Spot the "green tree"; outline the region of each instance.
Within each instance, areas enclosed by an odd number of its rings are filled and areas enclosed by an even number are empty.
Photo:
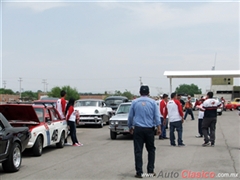
[[[54,86],[48,94],[49,97],[60,97],[60,94],[61,90],[65,90],[67,94],[66,96],[66,100],[69,100],[71,97],[77,100],[81,97],[80,96],[76,88],[72,88],[69,86],[64,86],[61,88],[57,86],[55,88]]]
[[[38,99],[38,92],[26,91],[25,91],[21,93],[21,97],[23,98],[34,99],[32,100],[36,99],[34,100]]]
[[[197,85],[193,84],[190,85],[186,84],[180,84],[182,85],[178,85],[180,86],[176,88],[175,92],[181,94],[183,93],[186,94],[193,96],[195,95],[193,94],[202,94],[201,89],[199,89]]]
[[[0,88],[0,94],[16,94],[10,89]]]
[[[114,90],[116,91],[112,94],[107,94],[107,97],[106,95],[105,99],[110,96],[124,96],[128,98],[128,99],[132,99],[136,96],[134,95],[130,92],[131,91],[125,90],[122,94],[122,92],[118,90]],[[107,91],[104,92],[107,93]]]

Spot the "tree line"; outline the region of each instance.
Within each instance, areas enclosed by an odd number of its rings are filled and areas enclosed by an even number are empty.
[[[77,89],[69,86],[65,86],[61,87],[57,86],[55,87],[53,87],[50,91],[46,93],[49,97],[60,97],[60,92],[61,90],[65,90],[67,93],[67,98],[65,99],[69,100],[70,97],[72,97],[76,99],[79,99],[81,95],[100,95],[102,94],[100,93],[95,93],[97,94],[90,93],[84,92],[86,93],[79,93]],[[194,94],[202,94],[201,88],[200,90],[197,85],[193,84],[187,85],[189,84],[181,84],[176,88],[175,92],[180,94],[184,94],[194,96]],[[116,90],[112,93],[105,91],[102,95],[106,95],[106,97],[111,96],[124,96],[128,98],[129,99],[133,99],[138,96],[131,93],[129,90],[125,89],[125,91],[123,92]],[[37,100],[38,98],[39,93],[44,93],[40,90],[36,91],[38,92],[28,91],[21,92],[21,97],[24,98],[28,98],[30,99]],[[10,89],[0,88],[0,94],[7,94],[14,95],[18,95],[20,94],[19,91],[14,92],[14,91]]]

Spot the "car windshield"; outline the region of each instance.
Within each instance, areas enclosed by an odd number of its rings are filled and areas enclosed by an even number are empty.
[[[89,106],[95,106],[93,107],[98,106],[98,101],[77,101],[74,106],[75,107]]]
[[[106,100],[105,101],[106,105],[109,106],[116,106],[124,102],[124,99],[108,99]]]
[[[124,114],[129,113],[130,108],[131,104],[124,104],[120,105],[116,113],[117,114]]]
[[[197,100],[195,98],[191,98],[191,102],[195,102]]]
[[[34,108],[35,111],[37,115],[40,122],[43,122],[44,121],[44,117],[43,110],[42,108]]]

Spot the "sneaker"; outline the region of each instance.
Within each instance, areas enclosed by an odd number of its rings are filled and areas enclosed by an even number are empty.
[[[81,146],[77,143],[76,143],[72,145],[75,146],[79,146],[77,147]]]
[[[160,137],[159,136],[159,140],[164,140],[164,138]]]
[[[83,144],[81,143],[76,143],[80,146],[83,146]]]
[[[215,145],[215,144],[211,142],[211,147],[214,147]]]
[[[176,146],[176,144],[171,144],[171,146]]]
[[[136,174],[135,177],[138,178],[142,178],[142,175],[140,174]]]
[[[182,147],[180,146],[185,146],[185,144],[180,144],[177,146]]]
[[[168,137],[164,137],[163,139],[170,139]]]
[[[209,146],[211,144],[208,142],[204,142],[206,143],[202,144],[203,147]]]
[[[194,137],[198,138],[202,138],[204,136],[200,135],[197,135]]]

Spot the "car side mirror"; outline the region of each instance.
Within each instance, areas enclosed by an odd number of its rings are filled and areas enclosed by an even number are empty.
[[[50,117],[46,117],[45,120],[46,122],[50,122]]]

